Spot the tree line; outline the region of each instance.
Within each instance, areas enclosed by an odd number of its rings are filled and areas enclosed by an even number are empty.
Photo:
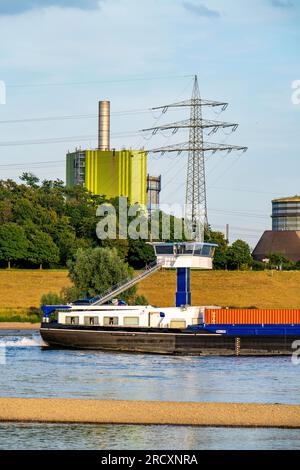
[[[141,239],[135,240],[129,239],[99,240],[96,233],[96,228],[99,218],[96,214],[97,207],[104,203],[112,204],[118,213],[118,199],[107,200],[105,196],[94,195],[81,186],[67,188],[62,180],[45,180],[41,181],[34,175],[30,173],[23,173],[18,183],[10,179],[0,181],[0,267],[34,268],[38,267],[55,268],[64,268],[75,258],[78,250],[87,250],[101,247],[115,250],[118,256],[133,269],[141,269],[155,260],[153,248]],[[214,269],[266,269],[266,264],[256,262],[252,259],[250,246],[245,242],[239,239],[230,246],[221,232],[213,232],[209,226],[205,234],[205,241],[217,244],[214,262]],[[270,256],[270,266],[280,266],[284,269],[300,269],[300,264],[293,264],[283,257],[275,254]],[[170,237],[168,241],[182,241],[175,239],[175,218],[171,216],[170,227]],[[159,234],[161,235],[163,222],[159,221]]]
[[[43,267],[52,268],[66,267],[79,249],[93,249],[99,247],[115,249],[122,260],[128,263],[133,269],[141,269],[155,260],[154,249],[143,240],[120,239],[112,240],[99,240],[96,233],[96,228],[99,218],[96,214],[98,206],[108,202],[118,208],[118,199],[107,200],[105,196],[94,195],[81,186],[67,188],[62,180],[45,180],[41,181],[34,175],[30,173],[22,173],[20,184],[10,179],[0,181],[0,266],[23,268]],[[172,230],[169,241],[173,241]]]

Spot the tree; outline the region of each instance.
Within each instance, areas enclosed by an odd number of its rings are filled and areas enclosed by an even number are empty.
[[[63,216],[53,226],[51,231],[51,235],[54,242],[57,246],[59,250],[60,254],[60,263],[65,266],[66,266],[68,260],[72,258],[76,251],[78,247],[76,241],[75,231],[71,225],[70,227],[69,221],[67,217]]]
[[[130,266],[131,266],[135,269],[142,269],[147,265],[154,262],[156,259],[153,247],[147,244],[142,240],[129,240],[128,262]]]
[[[21,197],[16,200],[13,206],[13,211],[14,221],[19,224],[23,224],[23,223],[32,221],[34,219],[35,215],[36,205],[32,202],[24,197]]]
[[[268,265],[271,269],[290,270],[295,268],[295,264],[291,261],[285,256],[279,253],[272,253],[268,254],[267,259],[269,259],[269,261]]]
[[[228,259],[227,255],[228,247],[228,242],[225,238],[224,234],[221,232],[214,232],[210,230],[206,233],[205,237],[205,241],[208,243],[216,244],[218,245],[215,251],[214,259],[213,261],[214,269],[227,269],[227,265]]]
[[[118,284],[132,278],[133,274],[133,270],[119,257],[116,249],[102,248],[93,248],[95,249],[78,250],[73,260],[69,264],[69,275],[75,286],[75,295],[79,295],[83,297],[93,297],[101,294]],[[133,299],[136,292],[135,286],[121,296],[126,300]]]
[[[33,174],[29,172],[25,172],[20,176],[20,180],[24,182],[29,186],[33,188],[38,188],[39,178],[37,177]]]
[[[28,253],[27,260],[33,264],[39,265],[41,270],[44,263],[59,263],[59,250],[50,235],[41,231],[37,229],[33,226],[27,226],[26,229],[27,236],[29,244],[28,249]]]
[[[114,240],[106,239],[108,240],[100,240],[98,241],[99,245],[100,246],[105,248],[116,249],[119,256],[123,261],[128,261],[129,243],[127,239],[123,240],[118,239]],[[131,266],[130,261],[129,264]]]
[[[23,228],[14,223],[8,223],[0,226],[0,260],[7,261],[9,270],[11,266],[11,261],[19,261],[25,259],[27,255],[28,244],[25,233]]]
[[[12,204],[10,200],[9,199],[5,199],[0,201],[0,224],[5,224],[13,221],[12,206]]]
[[[227,249],[227,257],[228,267],[231,269],[248,269],[252,265],[252,261],[251,250],[248,244],[241,240],[237,240]]]

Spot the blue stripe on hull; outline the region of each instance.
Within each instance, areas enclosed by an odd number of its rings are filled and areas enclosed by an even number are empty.
[[[197,329],[204,330],[211,333],[225,334],[229,336],[257,336],[261,335],[268,336],[291,336],[300,335],[300,325],[238,325],[228,325],[221,324],[217,325],[204,325],[195,327],[191,327],[191,329]]]

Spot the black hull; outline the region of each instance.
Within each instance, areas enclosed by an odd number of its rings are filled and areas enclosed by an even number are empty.
[[[292,343],[300,338],[299,336],[246,336],[236,337],[232,336],[197,333],[186,330],[169,330],[129,329],[125,330],[111,327],[82,327],[42,324],[40,332],[43,339],[49,346],[72,349],[84,349],[110,351],[178,355],[201,356],[291,356],[293,352]]]

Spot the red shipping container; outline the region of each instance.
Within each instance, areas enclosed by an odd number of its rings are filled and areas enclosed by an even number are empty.
[[[251,325],[255,324],[259,325],[264,324],[264,325],[271,324],[275,325],[280,324],[295,325],[300,323],[300,309],[205,309],[204,323],[208,325],[218,324],[231,325],[242,325],[247,324]]]

